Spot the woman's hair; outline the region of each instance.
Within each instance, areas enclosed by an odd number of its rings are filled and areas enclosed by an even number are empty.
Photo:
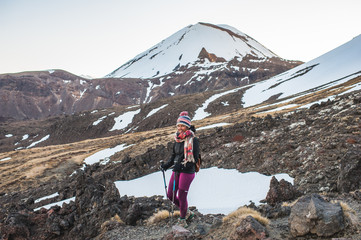
[[[196,126],[192,125],[191,126],[189,129],[195,133],[196,131],[195,127]]]

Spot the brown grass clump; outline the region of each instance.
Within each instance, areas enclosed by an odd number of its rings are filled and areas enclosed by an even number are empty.
[[[298,199],[295,200],[291,202],[283,202],[282,205],[284,207],[292,207],[297,203]]]
[[[261,216],[261,214],[255,210],[247,207],[241,207],[236,210],[232,212],[223,218],[223,222],[224,224],[228,224],[239,225],[242,220],[248,216],[252,216],[255,219],[260,223],[265,226],[267,226],[269,223],[269,219],[265,218],[266,217]]]
[[[359,226],[360,224],[355,210],[350,207],[347,203],[341,201],[333,200],[332,203],[339,203],[341,207],[346,218],[348,219],[351,224],[355,226]]]
[[[123,225],[125,224],[121,219],[117,213],[115,216],[104,222],[101,226],[101,232],[103,233],[113,228],[113,226],[119,225]]]
[[[169,211],[167,210],[162,210],[155,213],[146,221],[148,226],[159,222],[171,216]],[[177,217],[180,216],[180,211],[174,211],[173,217]]]

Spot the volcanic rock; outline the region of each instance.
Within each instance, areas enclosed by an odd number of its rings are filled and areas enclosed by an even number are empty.
[[[188,230],[180,226],[176,225],[172,227],[172,231],[168,234],[163,237],[162,240],[185,240],[194,239],[191,232]]]
[[[283,179],[279,181],[273,176],[270,183],[270,188],[267,194],[266,201],[269,204],[273,206],[280,202],[291,200],[295,199],[296,197],[300,195],[300,194],[295,188],[292,184]]]
[[[257,240],[266,239],[268,235],[267,229],[255,219],[251,216],[248,216],[243,219],[242,220],[237,228],[236,228],[235,232],[231,238],[233,240],[239,239],[250,240]]]
[[[291,209],[291,214],[289,218],[289,226],[291,235],[295,237],[299,236],[303,236],[310,233],[315,234],[320,237],[327,237],[331,236],[340,231],[343,230],[345,226],[344,221],[344,216],[343,211],[339,203],[335,204],[325,201],[320,195],[316,194],[312,194],[307,196],[300,198],[297,202]]]

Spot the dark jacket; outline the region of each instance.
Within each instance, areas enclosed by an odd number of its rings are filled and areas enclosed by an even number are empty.
[[[165,169],[167,169],[174,165],[173,170],[174,172],[191,173],[195,173],[195,163],[191,162],[186,162],[188,163],[184,166],[182,163],[184,159],[184,142],[174,142],[172,155],[171,156],[169,160],[162,167]],[[193,155],[196,163],[198,161],[199,157],[199,142],[198,138],[195,137],[193,140]]]

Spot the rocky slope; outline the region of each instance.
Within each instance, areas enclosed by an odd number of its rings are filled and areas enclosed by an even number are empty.
[[[16,171],[18,178],[1,185],[2,192],[0,196],[1,212],[0,224],[2,236],[14,236],[32,239],[90,239],[135,239],[172,239],[172,225],[166,220],[151,226],[146,225],[146,220],[158,209],[169,209],[169,202],[163,200],[159,197],[137,199],[125,196],[115,191],[113,182],[117,180],[133,179],[158,170],[159,159],[165,159],[169,155],[171,140],[170,134],[174,131],[174,127],[165,127],[153,131],[134,133],[85,141],[77,143],[24,150],[1,154],[0,159],[9,156],[13,159],[0,162],[3,174],[0,179],[13,178],[8,169],[14,169],[16,163],[20,163]],[[219,127],[198,131],[204,163],[204,167],[218,166],[224,168],[235,168],[242,172],[257,171],[266,174],[287,173],[294,178],[294,186],[300,194],[319,193],[327,200],[340,200],[348,204],[355,212],[356,217],[361,218],[360,193],[360,184],[361,104],[361,93],[358,91],[341,96],[326,102],[313,104],[309,109],[305,108],[290,112],[268,113],[241,110],[233,113],[234,124],[224,127]],[[234,226],[222,223],[223,215],[198,215],[190,224],[188,239],[214,239],[233,238],[229,233],[234,231]],[[253,207],[270,219],[267,232],[271,239],[287,239],[292,237],[289,227],[290,209],[270,201],[269,204]],[[78,170],[76,174],[69,176],[78,166],[84,158],[103,148],[120,143],[135,144],[125,150],[111,156],[108,163],[89,165],[84,171]],[[360,238],[359,227],[346,221],[341,231],[322,239],[329,239],[333,237]],[[48,203],[67,199],[75,197],[74,202],[47,210],[31,211]],[[47,165],[40,172],[36,167],[41,154],[52,157],[43,163]],[[199,125],[207,125],[217,121],[224,116],[218,116],[198,121]],[[58,191],[58,196],[38,202],[33,200],[49,195]],[[312,233],[292,239],[316,239]]]

